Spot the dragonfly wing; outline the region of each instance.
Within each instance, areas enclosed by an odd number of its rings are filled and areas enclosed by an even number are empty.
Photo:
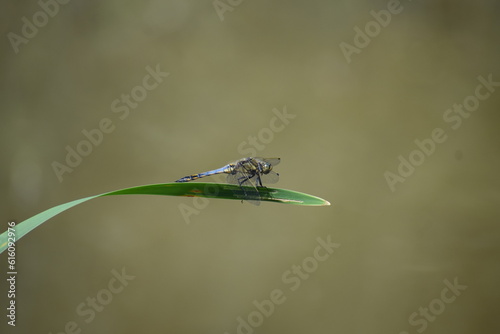
[[[265,174],[261,175],[261,179],[264,185],[267,184],[273,184],[278,182],[279,180],[279,174],[273,171],[271,171],[267,174]]]
[[[236,196],[242,200],[245,200],[255,205],[260,205],[260,195],[256,185],[258,175],[247,173],[243,171],[240,171],[232,174],[229,174],[227,178],[227,182],[233,184],[240,186],[240,190],[234,192]]]
[[[279,164],[280,162],[280,158],[258,158],[266,162],[271,164],[273,167]]]
[[[239,185],[239,181],[238,180],[239,176],[238,174],[240,173],[232,173],[227,176],[227,182],[231,184]]]

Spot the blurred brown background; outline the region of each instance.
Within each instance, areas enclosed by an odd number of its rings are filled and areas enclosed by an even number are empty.
[[[48,0],[45,11],[37,1],[2,4],[0,30],[2,37],[0,75],[1,194],[0,200],[2,232],[8,220],[21,221],[57,204],[107,191],[144,184],[170,182],[185,175],[214,168],[248,154],[250,136],[257,136],[258,156],[281,157],[279,187],[313,194],[331,201],[331,207],[302,207],[264,203],[259,207],[235,201],[194,202],[192,198],[133,196],[101,198],[64,212],[24,237],[17,245],[17,328],[5,324],[7,255],[0,255],[2,278],[0,283],[1,317],[0,332],[39,333],[63,332],[100,333],[174,332],[183,333],[498,333],[499,263],[500,140],[499,127],[500,87],[479,88],[484,100],[473,99],[480,76],[500,83],[499,4],[493,1],[402,1],[398,7],[391,1],[215,1],[205,1],[152,1],[130,3],[115,1],[74,1],[56,6]],[[61,183],[52,166],[55,161],[66,165],[67,146],[75,149],[86,138],[82,131],[95,129],[107,118],[113,128],[71,172],[63,174]],[[406,159],[418,148],[414,140],[425,141],[437,127],[447,135],[423,161],[417,152],[412,156],[420,165],[391,191],[385,173],[398,173],[399,155]],[[278,288],[286,299],[267,316],[255,306]],[[318,238],[328,239],[341,245],[324,261],[313,260]],[[170,74],[153,88],[154,80],[143,82],[149,68]],[[448,109],[465,101],[473,105],[471,114],[445,114]],[[114,273],[123,271],[134,278],[116,294],[120,284],[113,280]],[[353,48],[367,43],[346,57],[341,48],[342,41]],[[272,120],[285,109],[290,116],[288,124]],[[185,205],[196,211],[187,221],[179,210]],[[87,298],[96,298],[98,311],[92,311]],[[294,265],[309,268],[310,273],[292,271]],[[135,95],[128,106],[121,96],[126,95]],[[356,27],[371,34],[357,37]],[[456,282],[466,290],[448,288]],[[28,27],[36,21],[39,26],[35,32]],[[269,136],[271,124],[280,129]]]

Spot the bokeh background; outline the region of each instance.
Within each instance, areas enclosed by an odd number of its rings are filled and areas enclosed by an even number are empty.
[[[17,328],[5,325],[7,255],[0,254],[1,333],[61,333],[72,320],[82,333],[176,332],[181,333],[497,333],[500,271],[499,187],[500,153],[499,111],[500,86],[455,130],[443,118],[445,111],[475,93],[479,75],[500,82],[500,5],[495,1],[402,1],[386,26],[372,33],[369,44],[346,58],[340,47],[342,42],[354,45],[356,31],[375,19],[369,12],[387,10],[389,1],[218,1],[219,14],[212,1],[155,0],[139,2],[75,1],[62,5],[32,37],[14,47],[8,36],[22,36],[23,24],[43,9],[37,1],[3,3],[1,7],[0,122],[0,200],[2,232],[9,220],[21,221],[55,205],[102,192],[138,185],[169,182],[185,175],[214,168],[244,156],[249,136],[258,136],[284,108],[295,117],[256,150],[259,156],[281,157],[279,187],[315,194],[332,202],[330,207],[302,207],[264,203],[258,207],[237,201],[217,200],[194,202],[192,198],[133,196],[103,198],[80,205],[54,218],[20,240],[17,250]],[[397,173],[400,155],[407,159],[417,147],[414,141],[428,139],[435,128],[442,128],[448,138],[391,192],[384,173]],[[51,164],[65,164],[67,146],[74,148],[107,117],[114,127],[81,163],[59,180]],[[308,275],[294,292],[281,276],[313,255],[319,237],[341,245]],[[148,66],[170,74],[127,114],[113,111],[112,102],[142,85]],[[100,294],[103,299],[114,270],[136,277],[91,319],[76,312],[79,305]],[[274,289],[281,289],[287,299],[254,328],[239,328],[238,316],[245,320],[257,310],[254,301],[267,300]],[[445,280],[467,286],[451,303],[441,303]],[[195,212],[186,220],[180,209],[187,206]],[[427,318],[418,312],[431,307]]]

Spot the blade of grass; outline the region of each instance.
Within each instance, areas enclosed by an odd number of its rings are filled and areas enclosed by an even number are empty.
[[[158,195],[177,196],[200,197],[239,200],[244,199],[245,194],[239,186],[229,184],[207,183],[167,183],[165,184],[156,184],[127,188],[109,192],[76,200],[50,208],[24,221],[17,224],[15,228],[15,240],[9,240],[8,235],[8,230],[0,235],[0,254],[7,249],[10,241],[16,242],[25,235],[51,218],[68,209],[82,203],[98,197],[117,195]],[[259,188],[259,192],[260,198],[249,198],[255,200],[275,202],[285,204],[289,204],[311,206],[320,206],[331,205],[328,201],[312,195],[284,189],[268,188]]]

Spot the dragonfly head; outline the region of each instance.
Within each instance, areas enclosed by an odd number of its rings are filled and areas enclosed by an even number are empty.
[[[272,169],[272,165],[270,163],[266,162],[263,164],[262,165],[262,173],[264,174],[268,174]]]

